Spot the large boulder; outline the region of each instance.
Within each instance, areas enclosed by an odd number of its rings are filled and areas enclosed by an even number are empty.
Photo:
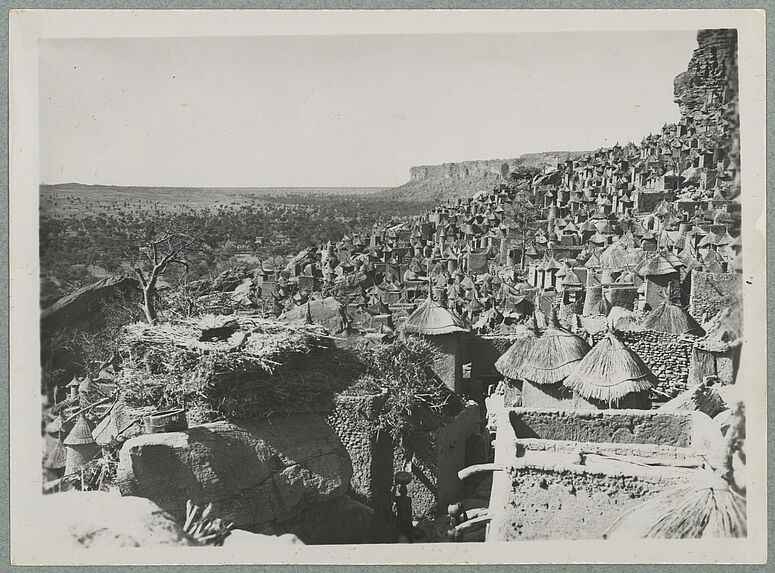
[[[352,475],[352,467],[346,451],[337,437],[321,416],[305,414],[273,419],[248,420],[237,423],[219,422],[193,427],[184,432],[143,435],[128,440],[121,449],[117,480],[122,494],[146,497],[154,501],[178,519],[184,518],[186,500],[190,499],[201,507],[213,502],[213,515],[232,520],[236,527],[255,530],[268,525],[292,521],[309,507],[343,496],[348,489]]]
[[[125,497],[110,493],[92,491],[88,492],[68,492],[44,496],[47,519],[41,521],[41,548],[48,551],[76,548],[97,548],[144,547],[160,545],[190,545],[191,543],[176,520],[151,500],[135,497]]]

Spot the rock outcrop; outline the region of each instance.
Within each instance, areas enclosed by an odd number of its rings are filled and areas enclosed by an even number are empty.
[[[694,51],[686,72],[679,74],[674,81],[674,100],[679,106],[682,116],[689,116],[696,121],[716,112],[726,103],[730,102],[735,96],[737,92],[737,31],[733,29],[717,29],[715,30],[701,30],[697,35],[698,47]]]
[[[122,494],[148,497],[178,519],[184,518],[186,500],[190,499],[201,507],[213,502],[213,515],[232,520],[236,527],[255,530],[293,521],[311,507],[343,496],[348,490],[352,474],[350,459],[340,441],[320,415],[294,415],[270,420],[251,420],[238,423],[220,422],[193,427],[186,431],[138,436],[126,442],[121,451],[117,479]]]
[[[53,551],[80,548],[96,548],[100,549],[168,545],[192,545],[176,519],[151,500],[129,496],[123,497],[110,493],[91,491],[62,493],[45,496],[44,503],[48,518],[41,522],[41,551]]]
[[[580,156],[585,152],[546,152],[525,154],[517,158],[467,161],[437,165],[414,166],[410,168],[410,181],[402,186],[382,192],[387,196],[402,201],[435,202],[470,197],[481,191],[489,191],[498,181],[507,178],[510,173],[519,169],[534,168],[541,169],[545,166],[553,167],[569,158]]]

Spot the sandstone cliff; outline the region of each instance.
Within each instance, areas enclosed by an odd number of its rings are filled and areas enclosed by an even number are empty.
[[[728,103],[737,95],[737,32],[733,29],[720,29],[718,30],[702,30],[697,34],[698,46],[694,51],[686,71],[678,75],[674,81],[674,100],[679,106],[682,115],[697,120],[710,115],[720,110],[724,104]]]
[[[480,160],[410,167],[410,181],[402,186],[384,191],[385,194],[397,200],[439,202],[464,197],[470,197],[480,191],[489,189],[500,180],[519,168],[542,168],[546,166],[553,167],[569,158],[582,155],[587,152],[545,152],[525,154],[519,157],[510,159]]]
[[[685,72],[678,75],[674,81],[674,101],[678,104],[682,117],[690,119],[698,126],[707,126],[706,134],[711,135],[721,133],[716,139],[730,141],[728,152],[733,163],[738,164],[739,119],[737,109],[737,31],[733,29],[699,30],[697,37],[698,46],[694,51]],[[526,154],[514,159],[469,161],[412,167],[410,171],[410,180],[405,185],[382,192],[387,196],[396,200],[434,202],[472,196],[481,190],[489,190],[500,180],[519,167],[553,167],[569,158],[583,155],[588,152],[546,152]]]

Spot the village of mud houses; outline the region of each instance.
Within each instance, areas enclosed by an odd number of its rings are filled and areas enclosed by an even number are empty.
[[[41,265],[64,263],[57,246],[75,243],[85,227],[123,234],[108,258],[129,263],[96,275],[70,263],[66,280],[49,272],[41,305],[42,493],[55,533],[44,544],[65,542],[77,547],[226,546],[516,542],[528,540],[746,538],[745,410],[738,373],[743,327],[737,32],[732,29],[700,30],[672,85],[660,86],[680,112],[678,121],[657,125],[640,139],[582,152],[535,153],[512,160],[477,161],[413,167],[409,183],[385,192],[374,219],[362,224],[369,204],[361,203],[336,235],[312,244],[293,243],[296,250],[283,256],[278,246],[293,241],[298,225],[251,242],[262,230],[239,223],[240,207],[219,206],[208,213],[154,205],[122,217],[92,202],[93,214],[64,212],[65,190],[41,214]],[[327,208],[298,196],[268,217],[278,220]],[[422,211],[389,213],[385,204],[425,193]],[[92,246],[72,250],[88,262]]]

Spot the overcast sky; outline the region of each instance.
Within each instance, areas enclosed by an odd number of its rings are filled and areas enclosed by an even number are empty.
[[[395,186],[406,182],[411,165],[513,157],[528,152],[590,149],[639,139],[680,116],[672,94],[672,79],[685,69],[696,44],[696,31],[683,32],[336,36],[289,36],[233,38],[47,40],[41,43],[40,80],[41,179],[43,183],[75,182],[97,184],[160,186]]]

